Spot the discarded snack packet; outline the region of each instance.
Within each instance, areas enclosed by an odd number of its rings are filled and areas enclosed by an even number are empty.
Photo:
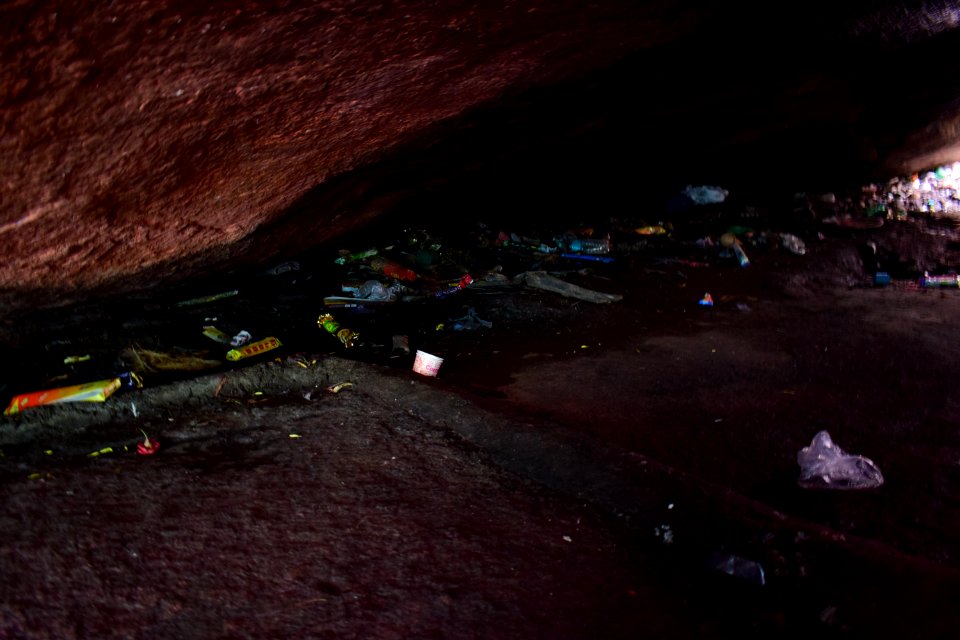
[[[232,290],[211,295],[178,302],[175,306],[178,307],[192,306],[216,301],[235,296],[239,294],[239,290]]]
[[[103,402],[121,386],[121,378],[105,380],[67,387],[40,391],[19,395],[13,398],[4,413],[6,415],[14,415],[25,409],[37,406],[70,402]]]
[[[348,262],[352,262],[375,256],[378,254],[378,250],[374,248],[368,250],[357,252],[351,255],[347,250],[346,252],[342,251],[340,256],[334,261],[336,264],[343,265]]]
[[[456,282],[452,282],[434,292],[434,296],[438,298],[442,298],[456,293],[464,289],[473,283],[473,278],[468,274],[466,274]]]
[[[203,335],[219,343],[226,344],[231,344],[231,338],[229,335],[213,326],[203,326]]]
[[[143,381],[138,374],[132,371],[120,374],[118,377],[121,383],[121,388],[128,389],[143,389]]]
[[[655,225],[653,226],[647,226],[641,227],[634,229],[634,232],[639,235],[649,236],[654,235],[664,235],[668,233],[668,231],[664,226],[660,225]]]
[[[249,344],[238,349],[233,349],[227,352],[226,358],[231,361],[236,361],[262,353],[282,346],[281,342],[276,337],[269,337],[262,340]]]
[[[342,389],[354,386],[352,382],[346,381],[327,387],[326,391],[333,394],[339,393]]]
[[[323,314],[318,319],[318,326],[323,329],[339,338],[346,348],[353,347],[359,336],[359,334],[350,329],[343,327],[337,322],[336,322],[331,314]]]

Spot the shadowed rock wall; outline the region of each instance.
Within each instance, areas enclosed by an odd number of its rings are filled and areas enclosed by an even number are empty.
[[[826,2],[787,8],[719,3],[545,0],[470,2],[415,0],[392,2],[120,2],[18,2],[0,4],[0,241],[0,310],[65,303],[91,295],[139,289],[245,259],[254,261],[331,238],[381,214],[433,183],[498,182],[543,165],[531,182],[549,189],[551,174],[631,176],[642,166],[690,161],[690,177],[782,158],[807,161],[817,153],[834,158],[823,171],[849,166],[866,175],[910,166],[907,141],[929,157],[960,136],[947,108],[958,91],[949,81],[951,60],[931,60],[957,43],[950,3],[853,3],[825,12]],[[557,139],[573,141],[559,149],[549,146]],[[913,54],[926,62],[906,64]]]

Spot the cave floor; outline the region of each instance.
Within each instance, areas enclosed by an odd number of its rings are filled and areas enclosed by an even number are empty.
[[[1,423],[0,636],[12,638],[129,637],[545,638],[720,637],[755,631],[781,635],[947,637],[960,621],[954,595],[960,592],[960,403],[953,394],[960,290],[922,290],[904,280],[873,288],[856,256],[864,242],[908,235],[917,247],[935,235],[890,230],[840,233],[809,244],[807,256],[765,251],[748,269],[663,260],[563,274],[587,287],[623,294],[623,301],[599,306],[527,288],[477,287],[430,306],[388,308],[352,319],[372,341],[405,332],[412,346],[446,358],[437,379],[411,373],[412,356],[381,348],[347,352],[315,326],[318,305],[268,279],[257,299],[182,310],[196,326],[208,317],[244,314],[257,338],[274,327],[288,348],[245,366],[161,379],[139,391],[119,392],[105,403],[38,408]],[[152,346],[163,344],[171,307],[133,297],[115,307],[93,306],[57,316],[8,351],[7,380],[15,357],[29,386],[67,352],[112,353],[131,333]],[[884,486],[866,491],[814,491],[798,487],[797,453],[823,428],[847,451],[871,458],[884,473]],[[714,568],[730,560],[764,568],[764,584]],[[448,324],[471,308],[493,328],[452,332]],[[149,458],[133,453],[141,428],[160,441],[160,451]],[[716,301],[712,308],[696,304],[707,291]],[[327,387],[346,380],[354,383],[333,394]]]

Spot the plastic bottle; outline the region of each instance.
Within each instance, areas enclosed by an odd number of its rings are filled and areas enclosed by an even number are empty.
[[[382,257],[378,257],[371,261],[371,268],[377,271],[381,272],[390,277],[407,281],[415,281],[417,276],[415,272],[397,263]]]
[[[575,238],[566,240],[564,244],[570,252],[592,255],[603,255],[611,252],[611,244],[609,238],[591,238],[583,239]]]
[[[318,326],[338,338],[346,348],[351,348],[359,338],[359,334],[353,330],[343,327],[335,320],[331,314],[323,314],[318,319]]]

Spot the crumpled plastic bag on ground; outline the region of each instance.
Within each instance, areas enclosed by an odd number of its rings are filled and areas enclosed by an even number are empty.
[[[528,271],[515,276],[515,281],[525,284],[530,287],[560,294],[560,295],[599,304],[617,302],[624,298],[619,294],[610,294],[591,290],[559,279],[550,275],[543,271]]]
[[[874,462],[867,458],[848,454],[833,442],[828,432],[824,430],[817,433],[808,447],[804,447],[798,454],[797,459],[802,471],[798,483],[801,487],[815,489],[837,489],[844,490],[874,488],[883,485],[883,475]]]
[[[730,192],[717,186],[695,186],[689,185],[684,189],[683,194],[689,198],[697,205],[718,204],[724,202]]]
[[[481,319],[476,313],[475,308],[470,307],[467,314],[460,318],[453,319],[454,324],[452,328],[457,331],[467,330],[470,331],[482,328],[492,328],[493,323],[489,321]]]

